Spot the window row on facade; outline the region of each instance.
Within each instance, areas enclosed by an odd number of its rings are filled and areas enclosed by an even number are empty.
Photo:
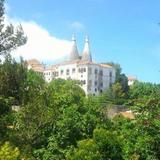
[[[97,86],[103,87],[103,82],[94,81],[94,84],[91,83],[93,83],[92,80],[89,80],[88,83],[89,86],[94,86],[92,85]]]
[[[57,76],[59,76],[59,74],[62,75],[64,74],[64,70],[62,69],[61,68],[60,72],[56,71],[52,72],[48,71],[50,72],[45,72],[44,75],[52,75],[56,77]],[[88,73],[89,75],[93,74],[94,73],[96,75],[100,74],[98,75],[103,76],[103,70],[99,70],[98,72],[98,69],[94,69],[94,72],[92,73],[93,70],[91,70],[93,69],[89,67],[88,69]],[[76,73],[76,68],[71,68],[73,69],[66,69],[66,75],[68,75]],[[82,73],[86,72],[86,68],[78,68],[78,72],[81,73]],[[109,75],[109,77],[112,77],[112,73],[110,70]]]
[[[88,85],[88,91],[100,92],[101,94],[103,91],[104,90],[100,88],[96,88],[96,87],[91,89],[90,85],[89,87]]]

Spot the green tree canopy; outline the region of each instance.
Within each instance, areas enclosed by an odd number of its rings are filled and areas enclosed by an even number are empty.
[[[27,69],[25,64],[23,60],[21,58],[21,61],[19,63],[14,60],[10,55],[6,55],[8,56],[5,56],[5,59],[3,63],[0,63],[0,95],[6,97],[13,97],[15,99],[15,103],[20,104],[22,100],[22,96],[24,91],[24,82],[26,81],[27,75]]]
[[[0,160],[15,160],[19,159],[20,155],[20,152],[18,148],[13,146],[10,142],[5,142],[4,144],[0,146]]]
[[[109,63],[105,63],[110,65],[114,67],[112,68],[114,68],[116,73],[115,77],[116,79],[115,78],[115,83],[120,83],[122,87],[122,91],[126,93],[127,94],[129,90],[128,81],[128,80],[127,76],[123,73],[122,74],[122,69],[120,65],[120,64],[112,62],[107,62]]]
[[[154,84],[145,82],[141,82],[137,81],[130,87],[130,98],[132,99],[136,99],[148,97],[156,97],[160,95],[160,85],[158,84]]]
[[[22,45],[25,44],[27,39],[25,35],[24,37],[24,33],[21,25],[20,25],[15,28],[12,24],[6,25],[8,24],[4,24],[4,15],[5,11],[4,4],[5,0],[0,0],[0,38],[1,36],[0,41],[0,55],[5,55],[3,54],[9,53],[14,49],[18,48],[17,47]]]

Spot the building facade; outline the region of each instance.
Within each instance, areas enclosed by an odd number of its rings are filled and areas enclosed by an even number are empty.
[[[72,43],[69,60],[65,61],[61,63],[55,64],[45,68],[43,72],[44,77],[47,82],[50,82],[54,79],[61,78],[66,80],[69,79],[76,80],[80,81],[81,87],[85,91],[86,95],[90,94],[97,95],[108,89],[114,82],[115,80],[115,70],[112,66],[104,64],[99,64],[92,61],[92,57],[90,51],[89,40],[87,36],[85,39],[84,49],[81,56],[79,54],[77,47],[75,36],[73,36],[72,39]]]
[[[126,77],[128,78],[128,85],[130,86],[134,84],[134,82],[138,79],[134,76],[130,76]]]

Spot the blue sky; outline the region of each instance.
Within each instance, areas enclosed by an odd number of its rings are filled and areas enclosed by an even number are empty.
[[[35,24],[43,29],[52,37],[56,37],[57,40],[64,40],[69,41],[73,32],[76,33],[78,48],[80,52],[82,51],[84,42],[84,37],[86,34],[90,36],[91,51],[94,60],[98,62],[108,62],[112,61],[120,64],[125,74],[130,75],[137,76],[138,79],[144,81],[160,83],[160,25],[157,24],[160,22],[160,1],[158,0],[150,1],[152,0],[44,0],[28,0],[24,1],[20,0],[7,0],[8,11],[7,14],[11,19],[22,21],[24,23],[30,23]],[[46,60],[45,63],[51,63]],[[53,52],[53,56],[57,56]]]

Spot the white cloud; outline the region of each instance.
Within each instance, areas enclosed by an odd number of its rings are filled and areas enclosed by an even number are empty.
[[[71,42],[67,40],[61,39],[51,35],[50,34],[47,30],[33,21],[22,21],[13,19],[6,17],[7,22],[12,22],[10,23],[16,24],[20,23],[22,25],[25,35],[26,33],[27,39],[28,39],[26,44],[18,48],[12,52],[12,56],[16,58],[18,58],[21,56],[25,59],[30,59],[35,58],[41,61],[46,62],[50,62],[55,61],[61,59],[65,57],[69,54],[71,47]]]
[[[75,21],[71,23],[71,28],[77,31],[82,30],[86,29],[85,28],[84,24],[82,24],[82,23],[78,21]]]

